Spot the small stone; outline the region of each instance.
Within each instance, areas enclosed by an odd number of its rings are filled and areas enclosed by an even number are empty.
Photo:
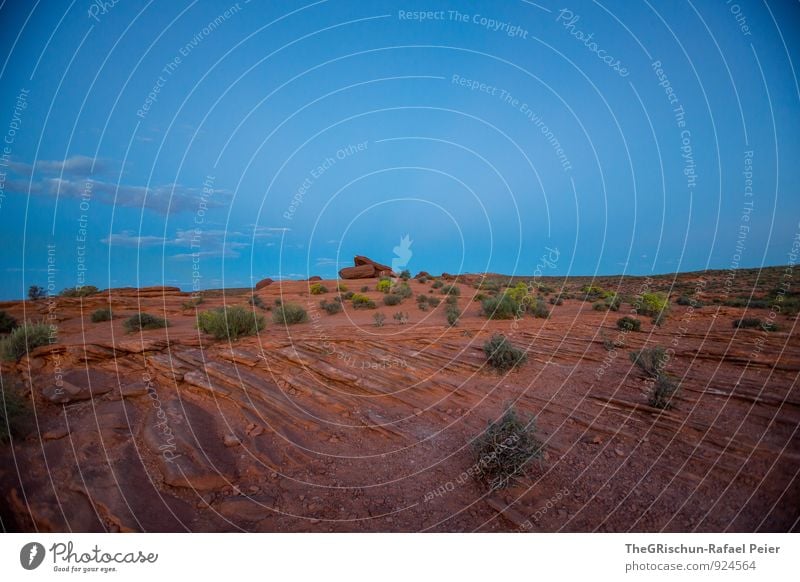
[[[602,437],[600,435],[596,435],[592,440],[592,444],[601,444],[603,441]]]
[[[257,426],[250,432],[250,436],[255,437],[259,436],[264,433],[264,428],[261,426]]]
[[[234,447],[239,445],[240,443],[239,439],[236,436],[232,435],[225,435],[224,440],[224,445],[227,447]]]
[[[615,453],[619,456],[625,456],[626,453],[625,452],[622,448],[617,447],[615,450]]]

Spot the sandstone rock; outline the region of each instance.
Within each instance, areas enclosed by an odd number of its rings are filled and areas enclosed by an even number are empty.
[[[256,283],[255,288],[256,290],[260,290],[270,285],[275,282],[270,278],[265,278]]]
[[[72,402],[90,399],[94,396],[98,396],[110,392],[116,385],[116,378],[110,374],[100,371],[89,370],[88,372],[83,370],[73,370],[63,375],[59,384],[54,383],[46,386],[42,391],[42,396],[47,400],[54,403],[65,404]]]
[[[374,261],[364,256],[358,256],[354,257],[354,266],[371,265],[378,271],[392,272],[391,267]]]
[[[322,281],[322,277],[318,276],[312,276],[308,278],[307,281],[311,282],[314,281]]]
[[[427,278],[429,279],[434,278],[428,272],[424,271],[420,271],[420,272],[416,274],[414,278],[416,279]]]
[[[362,266],[351,267],[347,267],[340,270],[339,273],[340,278],[349,280],[352,279],[371,278],[376,276],[376,272],[374,266],[370,265],[360,265]]]
[[[237,522],[245,522],[260,521],[276,514],[272,509],[274,502],[274,498],[262,495],[254,497],[230,497],[221,501],[217,507],[218,512],[228,518]]]

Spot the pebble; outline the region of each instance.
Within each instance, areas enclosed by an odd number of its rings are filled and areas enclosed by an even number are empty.
[[[225,435],[224,439],[224,443],[226,447],[233,447],[239,445],[240,443],[239,439],[233,435]]]

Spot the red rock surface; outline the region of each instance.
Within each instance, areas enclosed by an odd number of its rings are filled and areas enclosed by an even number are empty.
[[[593,311],[591,303],[569,298],[547,320],[487,321],[474,298],[473,278],[459,277],[461,321],[452,329],[445,324],[445,304],[420,312],[413,297],[394,307],[382,306],[382,293],[368,292],[387,316],[384,327],[373,327],[373,310],[354,310],[346,300],[343,313],[328,316],[317,304],[335,295],[310,296],[306,282],[276,282],[256,292],[267,306],[279,299],[305,306],[311,321],[288,327],[270,321],[260,335],[232,342],[214,340],[195,329],[195,310],[182,307],[190,295],[173,290],[113,290],[83,299],[55,299],[54,310],[59,328],[58,342],[2,367],[3,389],[23,396],[31,403],[24,428],[1,453],[2,519],[7,528],[36,531],[784,531],[798,527],[800,448],[798,444],[800,348],[794,316],[778,315],[779,332],[732,328],[731,322],[745,313],[743,308],[708,304],[699,310],[673,304],[670,317],[660,329],[643,317],[643,332],[620,335],[614,322],[632,308],[625,302],[618,313]],[[521,412],[536,415],[541,438],[546,442],[546,458],[510,489],[490,493],[465,473],[473,464],[470,442],[512,402]],[[662,412],[647,405],[645,378],[629,363],[628,352],[655,344],[673,349],[667,370],[682,381],[675,408]],[[487,369],[482,344],[497,331],[528,352],[527,364],[503,376]],[[140,310],[168,318],[170,328],[126,334],[121,321]],[[201,310],[232,304],[246,305],[252,290],[205,292]],[[762,292],[775,286],[780,270],[755,280],[756,273],[738,272],[735,289]],[[19,320],[44,317],[48,302],[7,302],[0,306]],[[699,274],[654,278],[652,286],[678,294],[692,291]],[[702,301],[727,298],[723,273],[709,274]],[[643,279],[604,279],[594,284],[634,294]],[[90,323],[91,312],[111,304],[114,322]],[[439,294],[429,283],[410,282],[415,294]],[[396,324],[393,312],[408,312],[409,324]],[[572,294],[589,280],[568,280]],[[768,309],[750,310],[747,316],[768,317]],[[541,280],[557,289],[562,280]],[[349,284],[375,286],[374,279]]]

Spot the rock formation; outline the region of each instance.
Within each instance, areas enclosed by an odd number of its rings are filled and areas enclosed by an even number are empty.
[[[340,270],[339,274],[342,279],[348,279],[371,278],[383,276],[391,276],[393,273],[391,267],[375,262],[367,257],[358,255],[354,257],[354,267],[347,267]]]

